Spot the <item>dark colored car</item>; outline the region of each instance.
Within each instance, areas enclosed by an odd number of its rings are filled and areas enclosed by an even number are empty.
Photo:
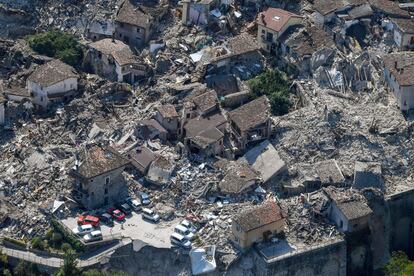
[[[100,217],[101,222],[109,226],[113,226],[114,224],[112,215],[111,215],[107,213],[103,213]]]
[[[121,221],[125,220],[125,214],[119,210],[114,208],[109,208],[107,212],[117,221]]]
[[[121,204],[117,204],[116,207],[125,214],[127,215],[131,215],[132,211],[131,207],[126,203],[119,203]]]

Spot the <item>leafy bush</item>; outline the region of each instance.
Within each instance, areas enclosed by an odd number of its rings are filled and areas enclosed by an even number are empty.
[[[265,95],[269,98],[272,114],[277,115],[282,115],[286,114],[291,106],[291,102],[289,98],[289,83],[286,76],[281,72],[277,70],[270,70],[265,72],[250,80],[249,80],[248,84],[250,88],[252,98],[256,98]]]
[[[73,249],[77,252],[82,252],[85,250],[85,246],[79,241],[77,237],[76,237],[71,233],[67,231],[55,220],[51,220],[51,224],[55,232],[58,232],[63,236],[63,240],[69,244],[70,244]]]
[[[72,35],[58,30],[54,30],[47,32],[29,36],[27,37],[27,41],[29,45],[32,49],[40,54],[59,59],[73,66],[80,64],[83,57],[83,52],[81,47],[79,43],[76,38]]]
[[[82,276],[127,276],[128,274],[124,272],[114,271],[100,271],[96,269],[89,269],[91,270],[87,270],[82,273]]]
[[[398,252],[394,252],[392,253],[392,257],[389,262],[385,265],[383,270],[385,275],[394,276],[407,276],[414,275],[414,261],[409,260],[408,256],[403,252],[399,251]]]
[[[40,237],[36,237],[31,240],[31,244],[33,248],[41,250],[44,250],[45,246],[44,247],[44,242]]]
[[[65,252],[69,252],[67,251],[72,250],[72,246],[68,243],[63,243],[61,247],[61,250]]]

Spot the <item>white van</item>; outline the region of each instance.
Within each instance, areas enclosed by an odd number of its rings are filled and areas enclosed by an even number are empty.
[[[179,234],[180,234],[190,241],[194,239],[195,235],[189,229],[182,225],[177,225],[176,227],[175,225],[174,231]]]
[[[101,240],[103,239],[102,232],[99,230],[95,230],[97,231],[92,231],[92,232],[84,236],[84,241],[87,242],[91,242]]]
[[[172,244],[175,245],[180,246],[184,248],[189,249],[191,248],[191,242],[186,239],[183,235],[177,233],[173,233],[170,238]]]
[[[93,231],[94,230],[93,226],[89,224],[84,224],[86,225],[82,225],[77,227],[73,229],[72,230],[74,234],[79,235],[84,235],[89,233]]]
[[[152,210],[147,208],[143,208],[142,211],[142,215],[143,219],[147,219],[151,221],[156,223],[157,222],[160,220],[160,216],[157,214]]]

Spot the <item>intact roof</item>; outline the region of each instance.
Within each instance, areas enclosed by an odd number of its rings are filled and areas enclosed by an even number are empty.
[[[352,220],[357,219],[369,215],[373,212],[372,211],[368,205],[365,202],[361,201],[349,201],[345,202],[342,202],[337,204],[337,205],[340,210],[348,220]]]
[[[118,63],[118,64],[122,66],[127,64],[136,63],[138,62],[138,59],[133,53],[129,46],[121,41],[108,38],[107,39],[103,39],[89,44],[89,48],[90,47],[108,56],[112,56]]]
[[[274,8],[268,8],[266,11],[262,12],[258,15],[257,23],[268,28],[278,32],[283,29],[283,28],[288,22],[291,18],[302,18],[301,16],[287,11],[285,10]]]
[[[235,217],[234,221],[241,227],[244,232],[247,232],[261,227],[281,220],[287,217],[281,208],[276,202],[272,201],[267,201],[261,205],[243,212],[239,215]]]
[[[217,112],[208,116],[202,116],[194,118],[185,123],[184,128],[186,132],[186,137],[194,137],[198,135],[204,131],[213,128],[218,127],[226,123],[227,121],[226,119],[221,112]]]
[[[163,118],[170,118],[179,117],[179,116],[174,106],[175,105],[169,104],[165,104],[167,105],[164,105],[157,107],[157,111],[160,113]]]
[[[215,127],[208,129],[201,132],[197,135],[193,137],[191,137],[191,140],[199,146],[204,149],[208,147],[210,145],[217,142],[218,141],[224,137],[224,135],[220,130]]]
[[[230,120],[234,122],[241,131],[245,131],[255,127],[266,122],[270,117],[270,106],[268,98],[266,96],[262,96],[228,113]]]
[[[36,83],[44,87],[47,87],[67,79],[72,78],[78,78],[78,75],[73,67],[62,62],[62,61],[56,59],[42,65],[35,70],[28,78],[28,80]]]
[[[121,5],[117,13],[116,20],[116,21],[132,25],[137,26],[145,27],[150,25],[152,20],[152,16],[146,12],[140,7],[138,7],[134,5],[129,1],[131,0],[125,0]]]
[[[223,179],[219,183],[220,192],[227,194],[236,194],[244,192],[255,185],[260,179],[259,175],[246,161],[243,160],[239,161],[234,161],[220,162],[219,168],[225,171],[225,175]]]
[[[326,15],[334,11],[347,5],[347,2],[342,0],[315,0],[313,6],[316,11],[323,15]]]
[[[109,146],[103,147],[95,145],[88,149],[81,153],[82,157],[81,164],[77,172],[81,175],[86,178],[90,178],[115,170],[124,166],[130,162],[126,158],[122,157],[118,152]]]
[[[380,10],[385,13],[391,15],[401,16],[405,17],[410,18],[410,14],[408,11],[404,10],[399,7],[399,2],[397,1],[383,0],[368,0],[372,7],[373,7]]]
[[[414,52],[397,52],[399,53],[394,53],[383,56],[385,68],[389,70],[391,75],[395,77],[396,80],[400,86],[410,86],[414,85]]]
[[[352,19],[356,19],[364,17],[368,17],[373,15],[373,11],[370,5],[366,3],[355,7],[351,10],[348,13],[348,14]]]
[[[141,173],[144,173],[150,165],[152,161],[156,159],[157,155],[145,146],[138,146],[128,151],[127,155],[129,159],[137,164],[139,169]]]
[[[211,90],[199,95],[192,98],[192,102],[196,105],[197,109],[203,113],[217,106],[218,101],[217,97],[217,93],[213,90]]]
[[[398,27],[400,30],[406,33],[414,33],[414,19],[395,18],[394,18],[392,19],[391,19]]]

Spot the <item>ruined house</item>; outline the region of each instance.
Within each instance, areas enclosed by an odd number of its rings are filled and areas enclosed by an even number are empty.
[[[148,42],[158,22],[165,14],[168,9],[164,6],[153,7],[142,5],[141,4],[136,6],[129,0],[125,0],[121,5],[116,15],[115,22],[115,37],[133,48],[140,48]]]
[[[245,150],[249,145],[269,138],[271,134],[271,129],[270,106],[268,98],[266,96],[262,96],[228,113],[228,117],[231,130],[231,141],[235,152],[239,153]]]
[[[54,103],[64,101],[71,99],[76,95],[78,87],[78,75],[74,68],[58,60],[53,60],[38,67],[27,79],[27,88],[30,94],[31,99],[34,104],[42,108],[46,108]]]
[[[96,41],[101,40],[107,38],[112,38],[115,32],[115,25],[113,22],[107,21],[101,21],[95,20],[97,21],[92,21],[88,26],[86,30],[86,34],[87,38],[93,41]]]
[[[258,28],[257,35],[257,39],[262,49],[268,52],[274,52],[277,50],[279,43],[279,38],[291,27],[299,25],[302,23],[302,17],[296,14],[280,9],[270,8],[265,11],[258,14],[257,22]]]
[[[382,189],[384,188],[384,182],[382,176],[381,164],[377,162],[364,162],[356,161],[354,169],[354,179],[352,187],[359,189],[369,188],[370,187]]]
[[[20,87],[14,86],[12,87],[4,87],[3,90],[4,96],[10,101],[19,103],[23,101],[24,100],[30,100],[30,95],[27,89],[23,87]]]
[[[206,25],[209,23],[210,13],[216,5],[217,0],[181,0],[182,8],[182,23],[185,25],[193,25],[191,24],[200,25]]]
[[[145,146],[140,145],[133,148],[126,153],[126,155],[129,160],[134,168],[138,170],[140,174],[144,176],[147,172],[151,164],[157,157],[157,155],[147,147]]]
[[[255,243],[269,240],[275,235],[284,231],[285,221],[287,216],[278,203],[272,200],[269,200],[260,205],[245,211],[238,215],[237,214],[233,220],[232,229],[232,240],[242,249],[247,249]]]
[[[298,32],[281,39],[281,56],[288,69],[287,71],[291,73],[310,75],[319,67],[328,65],[333,62],[336,51],[336,46],[334,41],[331,36],[322,29],[315,27],[309,27]]]
[[[313,17],[315,24],[319,26],[320,27],[325,24],[333,22],[336,18],[336,13],[339,12],[345,11],[345,10],[350,8],[351,4],[346,0],[342,1],[343,0],[315,0],[313,4],[314,12]]]
[[[220,160],[214,164],[224,175],[218,185],[218,190],[221,195],[230,196],[236,197],[247,193],[255,190],[261,182],[259,173],[254,170],[245,160],[235,161]]]
[[[396,18],[392,18],[391,20],[393,24],[393,30],[394,40],[396,44],[400,49],[401,50],[410,50],[414,49],[414,19]]]
[[[80,151],[80,160],[77,160],[70,174],[74,180],[73,189],[74,198],[79,202],[87,209],[92,210],[122,201],[127,194],[127,188],[122,173],[127,165],[129,164],[129,160],[123,157],[111,147],[95,145]]]
[[[333,188],[327,188],[323,190],[327,195],[331,201],[328,211],[328,216],[330,220],[334,222],[340,231],[345,232],[355,232],[363,230],[367,228],[371,216],[373,212],[367,204],[365,199],[362,195],[355,193],[351,191],[345,191],[337,190]]]
[[[386,82],[389,88],[394,94],[397,100],[397,104],[402,111],[407,111],[414,108],[414,52],[400,52],[398,53],[394,53],[384,56],[384,68],[385,66],[384,74]]]
[[[164,105],[163,105],[156,108],[156,113],[155,118],[165,129],[169,131],[172,137],[175,137],[177,133],[179,126],[179,121],[180,117],[175,108],[174,105],[168,104]]]
[[[135,130],[135,135],[141,139],[144,140],[150,140],[159,138],[162,141],[167,141],[169,133],[168,132],[159,122],[154,119],[149,119],[147,120],[143,120],[139,121]]]
[[[237,75],[242,79],[248,79],[252,74],[256,74],[261,72],[263,68],[263,58],[259,51],[260,47],[256,40],[250,35],[246,33],[241,34],[229,39],[222,44],[214,47],[209,47],[203,50],[203,53],[201,59],[203,64],[207,65],[207,75],[216,74],[224,74],[229,73]]]
[[[108,38],[91,43],[88,45],[89,49],[87,53],[87,62],[92,72],[113,81],[124,82],[132,84],[143,78],[143,77],[147,75],[148,68],[138,57],[134,55],[129,46],[125,44],[121,41]]]
[[[164,156],[159,156],[157,159],[150,164],[145,180],[151,184],[159,186],[163,186],[169,184],[171,180],[172,174],[175,168],[174,164]]]

